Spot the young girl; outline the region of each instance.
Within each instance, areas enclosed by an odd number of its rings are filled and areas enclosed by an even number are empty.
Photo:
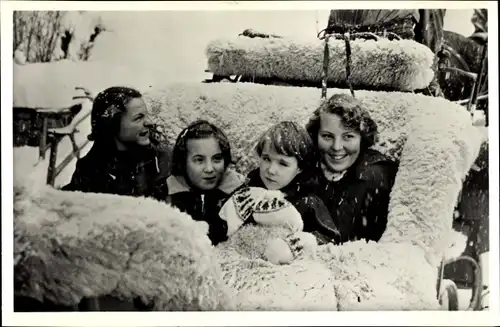
[[[209,237],[214,245],[227,239],[227,223],[218,217],[218,212],[231,193],[244,184],[245,180],[243,176],[227,168],[231,161],[230,145],[227,136],[216,126],[204,120],[200,120],[191,124],[180,133],[173,150],[172,174],[167,180],[167,202],[190,215],[195,220],[208,222],[209,228]]]
[[[391,188],[394,183],[397,170],[397,165],[381,153],[371,148],[376,143],[378,135],[377,125],[360,101],[347,94],[334,94],[327,101],[323,102],[313,114],[306,127],[320,156],[319,163],[315,169],[318,183],[315,194],[327,204],[331,215],[342,234],[341,243],[362,239],[376,241],[380,239],[386,227]]]
[[[261,187],[271,190],[279,190],[285,194],[285,199],[292,203],[301,215],[304,223],[304,231],[313,233],[320,243],[335,242],[340,236],[336,227],[324,203],[312,193],[315,188],[314,170],[318,160],[317,151],[307,131],[296,123],[289,121],[279,123],[272,127],[262,135],[256,147],[256,151],[260,159],[260,167],[250,173],[248,177],[248,186],[255,187]]]
[[[78,160],[70,182],[61,190],[97,193],[107,193],[120,195],[154,197],[158,191],[159,181],[163,180],[168,176],[170,167],[170,149],[161,145],[153,133],[153,124],[149,118],[148,109],[139,91],[125,87],[111,87],[99,93],[94,100],[91,115],[91,134],[87,137],[94,142],[92,147],[86,156]]]

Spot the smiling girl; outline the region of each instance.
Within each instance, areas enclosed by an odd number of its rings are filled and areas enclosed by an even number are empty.
[[[227,230],[227,225],[218,215],[220,208],[230,194],[245,182],[245,178],[236,172],[228,169],[231,159],[230,145],[227,137],[218,127],[204,120],[200,120],[191,124],[179,134],[173,152],[172,174],[167,180],[166,186],[168,190],[167,202],[190,215],[195,220],[208,222],[209,228],[209,237],[214,245],[226,240]]]
[[[159,186],[159,181],[163,179],[168,175],[170,167],[170,152],[168,148],[161,146],[152,133],[153,124],[149,118],[148,109],[139,91],[126,87],[111,87],[98,94],[94,100],[91,115],[91,133],[87,138],[94,142],[92,147],[86,156],[78,160],[70,183],[61,190],[97,193],[106,193],[131,196],[146,196],[155,197]]]
[[[370,147],[376,143],[378,135],[377,126],[361,103],[350,95],[342,94],[335,94],[321,105],[314,113],[306,127],[320,154],[320,162],[316,169],[318,184],[315,192],[327,205],[332,216],[342,235],[342,242],[362,239],[378,241],[385,230],[387,220],[390,191],[394,182],[397,168],[396,164],[377,151]]]

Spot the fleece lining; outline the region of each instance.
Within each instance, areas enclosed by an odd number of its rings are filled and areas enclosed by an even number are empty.
[[[318,40],[302,40],[287,38],[241,38],[217,39],[209,43],[206,49],[209,70],[215,74],[224,76],[243,75],[254,78],[271,78],[285,80],[294,80],[310,82],[320,82],[322,77],[324,49],[324,41]],[[412,40],[390,41],[384,38],[378,41],[358,39],[351,42],[351,68],[350,81],[355,89],[387,89],[399,91],[411,91],[427,87],[435,76],[432,67],[434,57],[433,52],[427,47]],[[328,82],[344,88],[346,78],[346,68],[345,41],[330,39],[329,44],[330,53]]]

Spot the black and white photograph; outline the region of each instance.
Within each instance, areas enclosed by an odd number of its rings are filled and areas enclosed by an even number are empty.
[[[494,2],[334,2],[250,1],[176,2],[108,2],[107,7],[97,2],[6,1],[2,3],[2,207],[3,314],[27,326],[29,314],[51,313],[29,321],[35,325],[62,325],[57,315],[65,315],[64,324],[82,325],[87,317],[66,315],[107,313],[115,316],[93,316],[97,325],[197,325],[193,320],[148,319],[147,312],[220,313],[217,319],[199,318],[201,326],[349,323],[395,323],[390,314],[420,312],[435,325],[452,324],[500,323],[498,291],[498,4]],[[276,312],[276,321],[250,318],[260,312]],[[292,318],[291,314],[316,312],[324,318]],[[337,318],[336,311],[347,311],[352,318]],[[246,313],[233,320],[223,315]],[[466,313],[478,318],[462,320]]]

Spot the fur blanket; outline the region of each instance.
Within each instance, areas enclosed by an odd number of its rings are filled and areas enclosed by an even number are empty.
[[[324,41],[316,40],[305,41],[286,38],[235,38],[233,39],[220,39],[210,42],[206,49],[209,71],[215,74],[224,76],[243,75],[252,78],[269,78],[287,81],[320,82],[323,68]],[[359,40],[351,41],[352,62],[350,80],[353,86],[358,89],[386,89],[404,91],[410,91],[427,87],[434,77],[432,66],[434,55],[430,49],[412,40],[390,41],[385,38],[378,41],[370,40]],[[328,82],[341,88],[345,85],[346,77],[345,69],[346,65],[345,44],[343,40],[331,40],[329,41],[330,51]]]
[[[263,255],[268,242],[276,238],[283,238],[291,231],[284,227],[254,226],[249,225],[242,228],[226,242],[218,245],[216,251],[223,273],[223,279],[228,286],[235,290],[237,295],[235,303],[238,310],[316,310],[337,311],[336,293],[334,283],[336,276],[331,274],[327,267],[319,262],[314,261],[312,257],[305,257],[300,260],[296,260],[289,265],[275,265],[265,260]]]
[[[214,257],[211,245],[207,236],[208,224],[195,222],[187,215],[167,205],[149,199],[59,191],[46,186],[35,189],[19,178],[15,183],[14,194],[14,220],[15,294],[32,297],[40,300],[47,299],[57,304],[70,306],[78,304],[83,297],[97,297],[109,294],[119,299],[130,300],[139,296],[146,305],[153,304],[155,310],[231,310],[230,292],[222,283],[220,268],[214,264]]]

